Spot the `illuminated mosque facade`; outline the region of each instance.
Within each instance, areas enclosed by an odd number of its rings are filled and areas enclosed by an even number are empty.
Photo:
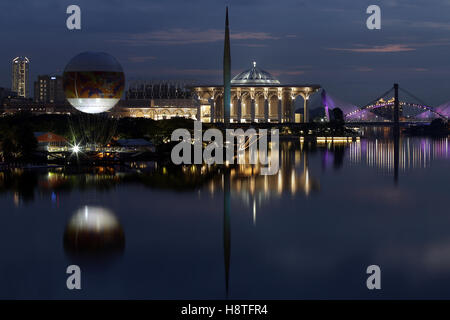
[[[308,121],[308,105],[309,97],[320,89],[320,85],[283,85],[268,72],[260,69],[254,61],[251,68],[240,73],[231,80],[230,123],[264,123],[301,122]],[[193,87],[193,93],[200,104],[197,117],[203,122],[224,122],[224,89],[223,85],[205,85]],[[295,100],[298,96],[302,96],[304,103],[304,110],[303,117],[295,116],[294,104]]]
[[[228,16],[228,7],[226,14],[223,66],[223,83],[219,85],[203,85],[189,86],[191,97],[182,101],[166,101],[162,100],[140,101],[125,100],[116,110],[121,116],[146,117],[157,120],[175,117],[182,117],[194,119],[209,123],[219,122],[230,123],[281,123],[308,122],[308,103],[310,96],[320,89],[319,85],[282,84],[268,72],[260,69],[254,61],[251,68],[240,73],[231,79],[230,72],[231,66],[230,42]],[[296,113],[294,108],[295,100],[299,95],[303,98],[303,115]]]

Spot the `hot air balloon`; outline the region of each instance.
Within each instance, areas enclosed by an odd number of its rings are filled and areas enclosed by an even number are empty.
[[[124,91],[125,79],[122,67],[118,61],[112,56],[106,53],[100,52],[84,52],[77,55],[70,60],[65,69],[63,74],[64,92],[69,103],[78,110],[84,113],[95,114],[105,112],[114,107],[120,99]]]

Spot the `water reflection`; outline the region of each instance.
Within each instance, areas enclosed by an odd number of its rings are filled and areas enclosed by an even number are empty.
[[[427,168],[433,160],[449,159],[448,146],[448,138],[434,140],[425,138],[421,139],[404,137],[397,131],[388,139],[365,139],[352,142],[338,143],[305,143],[301,141],[283,141],[280,146],[280,170],[276,176],[262,176],[258,165],[253,166],[241,165],[232,167],[224,171],[221,182],[214,178],[210,183],[209,190],[214,195],[222,186],[224,196],[223,221],[224,233],[223,231],[225,283],[226,298],[229,294],[231,250],[231,222],[230,202],[239,201],[252,210],[253,216],[253,224],[256,224],[256,215],[257,207],[261,207],[261,203],[275,197],[280,199],[287,193],[293,195],[303,194],[307,197],[312,192],[320,192],[320,180],[316,178],[309,165],[309,158],[317,154],[321,154],[324,170],[330,166],[336,171],[345,165],[346,159],[352,165],[381,169],[393,174],[395,183],[397,184],[400,170],[404,171],[408,169]]]
[[[208,166],[159,166],[154,163],[133,163],[128,165],[109,167],[93,167],[89,168],[63,167],[36,170],[16,169],[0,172],[0,193],[12,193],[13,204],[17,207],[34,201],[36,196],[40,196],[38,200],[50,199],[55,208],[59,206],[61,194],[75,190],[85,190],[94,189],[100,191],[108,191],[124,184],[140,184],[150,188],[184,191],[191,191],[200,187],[217,175],[219,168]]]
[[[429,168],[434,160],[450,158],[448,138],[433,139],[398,136],[398,140],[384,136],[385,130],[382,135],[358,141],[341,143],[332,142],[308,143],[299,140],[291,141],[280,141],[280,170],[276,175],[264,176],[260,174],[261,165],[235,165],[229,167],[230,181],[230,191],[235,199],[239,199],[248,207],[254,210],[264,202],[288,194],[295,196],[302,194],[306,196],[321,190],[320,173],[316,168],[310,169],[309,158],[320,155],[323,170],[338,170],[344,166],[366,166],[394,176],[397,181],[399,173],[414,169]],[[83,168],[55,168],[38,171],[16,169],[0,173],[0,193],[11,192],[11,198],[16,207],[35,200],[36,190],[41,198],[49,197],[54,206],[59,207],[60,193],[75,190],[95,189],[105,191],[124,184],[141,184],[150,188],[184,191],[200,190],[206,184],[211,195],[223,188],[223,168],[216,166],[199,165],[179,166],[160,166],[156,163],[132,163],[126,166]]]
[[[71,218],[65,229],[63,241],[65,251],[70,254],[76,256],[88,256],[109,255],[118,253],[122,253],[125,247],[125,235],[123,229],[116,216],[110,210],[100,207],[85,206],[77,211]]]
[[[64,286],[50,266],[74,264],[93,266],[98,272],[85,272],[90,290],[83,290],[87,298],[222,298],[331,298],[352,297],[371,298],[360,280],[364,276],[367,263],[378,263],[391,277],[382,297],[422,297],[433,291],[437,297],[450,296],[449,290],[440,296],[441,284],[448,280],[448,229],[450,222],[446,209],[446,194],[448,187],[448,162],[439,160],[448,159],[448,139],[409,138],[400,134],[397,145],[391,131],[381,130],[377,135],[352,142],[328,142],[312,143],[293,140],[280,142],[280,172],[273,176],[260,176],[258,166],[192,166],[172,167],[151,163],[133,163],[128,166],[87,168],[55,168],[37,171],[15,170],[0,173],[0,197],[5,228],[3,234],[0,280],[3,284],[0,293],[9,298],[29,297],[29,288],[16,285],[23,275],[30,275],[22,282],[29,285],[53,283],[44,294],[40,289],[33,297],[65,297],[66,292],[54,293],[52,288]],[[78,207],[87,203],[100,203],[114,208],[114,213],[104,207]],[[397,170],[401,185],[396,188],[391,184]],[[388,177],[378,174],[379,170],[390,173]],[[30,271],[29,264],[38,266]],[[116,215],[124,222],[122,227]]]
[[[431,139],[425,138],[420,138],[400,137],[398,153],[399,159],[399,171],[406,171],[410,169],[429,168],[433,160],[438,159],[449,159],[449,142],[448,138]],[[377,139],[371,140],[365,139],[358,143],[350,144],[348,152],[350,164],[363,164],[378,169],[387,173],[392,173],[395,169],[395,160],[396,144],[395,139],[385,140],[387,139]]]
[[[38,182],[38,176],[36,172],[19,169],[13,169],[8,171],[0,172],[0,193],[12,191],[14,204],[17,206],[24,202],[30,202],[34,200],[36,186]]]
[[[272,198],[278,198],[287,193],[294,195],[301,193],[307,196],[312,192],[320,191],[320,181],[310,174],[308,157],[310,151],[306,150],[305,146],[299,141],[282,142],[280,145],[280,169],[276,175],[260,175],[261,166],[259,164],[253,165],[240,165],[232,166],[227,173],[229,175],[230,191],[233,198],[239,199],[248,207],[253,207],[255,212],[257,205]],[[212,179],[209,184],[209,192],[213,194],[224,186],[224,180]]]
[[[229,282],[230,268],[231,246],[231,217],[230,208],[231,204],[230,187],[230,174],[229,170],[225,170],[223,177],[224,183],[224,192],[223,227],[223,234],[224,256],[225,282],[225,295],[228,299],[229,291]]]

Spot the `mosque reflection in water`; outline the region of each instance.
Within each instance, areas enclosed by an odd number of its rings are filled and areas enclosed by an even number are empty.
[[[413,169],[428,168],[434,159],[449,159],[449,142],[447,137],[436,139],[401,137],[399,143],[381,136],[372,139],[364,139],[354,142],[303,142],[299,140],[285,141],[280,142],[280,169],[276,175],[260,175],[260,165],[232,165],[225,169],[230,174],[230,188],[233,199],[238,199],[249,208],[254,208],[264,202],[276,197],[281,197],[285,194],[308,196],[315,192],[320,192],[321,186],[319,179],[320,173],[330,169],[337,170],[343,166],[362,166],[390,174],[396,174]],[[149,188],[182,191],[198,190],[202,193],[206,191],[212,194],[223,191],[223,174],[225,168],[217,166],[197,165],[184,166],[162,165],[155,162],[143,162],[141,163],[129,163],[125,166],[84,168],[78,169],[62,167],[42,170],[32,170],[16,169],[0,173],[0,193],[11,193],[15,205],[18,206],[27,201],[50,199],[54,205],[59,206],[60,193],[87,189],[108,190],[124,184],[141,184]],[[309,162],[312,156],[317,163],[317,157],[321,158],[321,166],[312,170]]]
[[[119,185],[136,184],[159,190],[195,191],[201,194],[223,197],[223,207],[218,205],[216,214],[223,214],[223,258],[225,277],[225,289],[228,296],[231,267],[232,241],[231,223],[234,212],[231,212],[231,203],[242,205],[253,214],[253,224],[256,224],[257,210],[275,198],[298,197],[306,198],[312,195],[323,191],[320,180],[324,172],[330,170],[339,170],[344,166],[351,170],[353,166],[363,167],[366,171],[382,169],[382,171],[394,176],[397,182],[398,173],[413,169],[427,168],[434,160],[449,159],[448,138],[428,139],[401,137],[396,141],[382,135],[358,141],[333,142],[323,141],[312,143],[299,140],[281,141],[280,146],[280,169],[277,174],[270,176],[261,175],[259,166],[244,165],[216,166],[179,166],[163,165],[155,162],[137,163],[129,163],[125,166],[84,168],[54,168],[41,171],[17,169],[0,173],[0,193],[10,197],[17,207],[32,201],[50,201],[58,207],[61,194],[75,190],[98,190],[107,191]],[[65,253],[72,258],[91,256],[107,261],[106,257],[121,255],[124,251],[126,231],[110,208],[81,204],[80,208],[71,215],[64,227],[63,245]]]
[[[229,179],[229,183],[230,195],[234,201],[239,200],[248,208],[252,208],[253,214],[253,222],[256,222],[256,211],[264,202],[276,197],[281,197],[285,192],[294,195],[301,193],[307,196],[312,192],[316,192],[320,191],[320,182],[310,174],[308,155],[305,144],[298,141],[287,141],[280,144],[280,168],[277,174],[273,175],[260,175],[261,165],[257,164],[252,166],[248,165],[237,165],[229,167],[225,172],[221,180],[215,178],[209,182],[208,189],[212,196],[216,192],[223,191],[225,183],[225,179]],[[229,178],[224,176],[229,174]]]

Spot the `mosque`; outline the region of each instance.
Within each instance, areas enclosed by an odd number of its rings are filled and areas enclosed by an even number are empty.
[[[204,122],[243,123],[264,123],[273,122],[277,123],[288,122],[308,122],[308,102],[310,95],[320,90],[320,85],[283,85],[269,73],[259,68],[254,60],[251,68],[240,73],[231,80],[231,64],[230,41],[228,11],[228,6],[226,10],[223,62],[223,84],[211,86],[197,86],[192,88],[193,93],[197,98],[200,105],[198,111],[197,118]],[[297,96],[302,96],[304,101],[304,108],[303,119],[295,117],[294,103]]]
[[[188,99],[143,99],[140,97],[149,95],[132,92],[132,96],[140,98],[136,100],[128,99],[121,102],[116,110],[119,116],[144,117],[155,119],[169,119],[173,117],[182,117],[194,119],[209,123],[215,122],[236,123],[281,123],[308,122],[308,103],[310,96],[318,91],[321,87],[315,84],[283,84],[269,73],[260,68],[256,62],[252,62],[251,67],[231,79],[230,73],[231,67],[230,40],[227,8],[226,14],[223,73],[224,80],[222,84],[214,85],[201,85],[189,86],[190,94]],[[304,99],[303,115],[294,111],[295,100],[299,95]]]
[[[235,123],[250,123],[255,122],[259,123],[304,122],[308,122],[308,103],[309,97],[320,89],[320,85],[283,85],[274,77],[270,73],[259,68],[255,62],[253,62],[251,68],[240,73],[231,80],[230,122]],[[203,122],[224,122],[224,85],[207,85],[193,87],[192,89],[200,105],[197,117]],[[304,101],[304,110],[303,117],[299,114],[295,115],[294,104],[295,100],[300,95]]]

